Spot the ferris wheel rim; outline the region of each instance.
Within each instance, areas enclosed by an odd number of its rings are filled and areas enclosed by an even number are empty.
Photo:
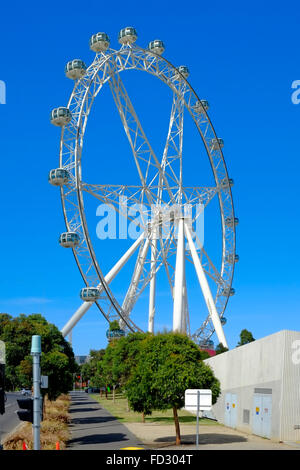
[[[82,222],[84,221],[83,225],[85,233],[87,236],[86,240],[89,246],[90,254],[94,264],[97,268],[98,273],[102,273],[99,277],[105,287],[105,282],[104,277],[98,264],[97,259],[93,250],[89,235],[83,207],[82,206],[82,192],[79,184],[77,184],[77,195],[79,203],[79,208]],[[222,228],[223,248],[221,273],[223,274],[224,270],[225,261],[226,243],[224,232],[226,229],[225,225],[223,203],[221,195],[223,190],[221,188],[218,193],[218,197],[220,209],[220,214],[222,221]],[[207,143],[187,103],[184,103],[185,107],[189,112],[195,123],[207,153],[216,185],[218,182],[217,173],[213,163]],[[108,54],[97,54],[95,60],[100,56],[105,56],[104,62],[109,60],[113,56],[129,53],[127,49],[123,48],[117,51],[113,50]],[[69,228],[69,222],[67,216],[65,204],[64,191],[61,187],[61,196],[65,221],[68,230]],[[150,52],[137,46],[130,47],[130,54],[133,54],[137,51],[149,55]],[[73,253],[77,264],[85,283],[88,285],[74,248]],[[234,218],[234,208],[230,185],[227,189],[229,193],[229,201],[232,209],[231,212]],[[157,59],[164,61],[174,72],[177,70],[167,59],[157,55]],[[228,173],[226,163],[221,148],[220,155],[227,179],[228,179]],[[205,109],[204,111],[208,123],[215,137],[217,136],[212,123]],[[198,95],[186,79],[182,77],[186,82],[189,89],[196,99],[199,100]],[[78,160],[76,153],[76,172],[81,171],[81,158]],[[231,265],[231,274],[229,282],[229,287],[231,287],[234,273],[234,262]],[[235,226],[233,229],[233,243],[231,253],[235,254]],[[74,89],[71,95],[68,105],[69,107],[77,85],[75,84]],[[222,313],[223,315],[228,301],[229,294],[226,299]],[[61,136],[61,150],[63,145],[64,127]],[[96,77],[103,62],[94,74],[94,77]],[[110,289],[107,285],[107,295],[110,297]],[[100,88],[94,96],[95,98],[104,84],[104,81]],[[60,150],[60,162],[62,167],[62,153]],[[161,79],[156,73],[150,73]],[[82,113],[84,102],[81,105],[81,113]],[[78,122],[77,129],[78,133],[80,124]],[[129,70],[125,68],[117,72]],[[151,52],[152,56],[157,54]],[[144,71],[149,73],[149,69]],[[123,316],[118,312],[121,318]],[[84,127],[86,126],[87,118]],[[104,312],[100,309],[102,314]],[[136,325],[135,328],[139,329]],[[171,88],[169,84],[165,82]],[[76,140],[77,143],[78,134]],[[84,128],[83,136],[85,131]],[[214,333],[212,332],[210,336]]]

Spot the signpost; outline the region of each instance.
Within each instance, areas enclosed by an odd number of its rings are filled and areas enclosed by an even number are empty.
[[[185,409],[188,411],[197,411],[196,439],[196,445],[198,448],[199,442],[199,411],[210,411],[212,406],[212,391],[209,389],[187,389],[185,392]]]
[[[0,415],[3,415],[5,412],[5,364],[6,360],[5,349],[5,344],[4,342],[0,340]]]
[[[41,395],[40,391],[41,379],[41,370],[40,366],[41,348],[41,336],[37,335],[32,336],[31,353],[33,357],[33,413],[33,426],[34,446],[34,450],[40,450],[40,433],[41,411]]]

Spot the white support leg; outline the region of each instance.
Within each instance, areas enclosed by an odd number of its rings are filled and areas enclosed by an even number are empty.
[[[222,343],[224,347],[228,348],[227,342],[224,333],[218,313],[216,309],[214,301],[203,269],[199,258],[189,229],[187,224],[185,222],[184,227],[185,234],[190,248],[193,261],[196,271],[201,289],[212,321],[215,329],[216,334],[220,343]]]
[[[181,218],[178,223],[178,228],[177,251],[176,256],[175,279],[174,285],[173,306],[173,332],[182,332],[182,319],[184,315],[184,299],[183,301],[184,293],[184,270],[185,268],[184,263],[185,259],[184,232],[184,222]]]
[[[125,313],[129,314],[131,311],[134,303],[134,299],[138,285],[143,269],[146,257],[150,242],[149,238],[146,238],[144,244],[140,248],[140,250],[135,268],[130,285],[124,300],[122,307]]]
[[[156,256],[157,258],[156,249],[157,245],[156,234],[156,229],[153,234],[152,240],[151,251],[151,270],[153,274],[151,279],[150,281],[149,304],[149,314],[148,327],[148,331],[152,333],[154,332],[154,328],[155,306],[155,301],[156,279]]]
[[[133,244],[125,253],[105,277],[106,283],[108,284],[113,280],[135,251],[140,244],[144,237],[144,232]],[[61,332],[64,337],[68,335],[79,321],[89,309],[93,304],[93,302],[83,302],[82,304],[71,318],[62,329]],[[101,283],[97,288],[101,289]]]
[[[187,320],[188,310],[187,293],[186,278],[185,274],[185,270],[184,270],[183,289],[183,312],[182,319],[181,332],[186,334],[187,332]]]

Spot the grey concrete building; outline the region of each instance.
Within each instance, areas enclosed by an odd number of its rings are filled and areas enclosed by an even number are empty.
[[[300,441],[300,332],[284,330],[277,333],[205,360],[210,365],[221,384],[221,394],[211,413],[220,422],[228,426],[277,441]]]

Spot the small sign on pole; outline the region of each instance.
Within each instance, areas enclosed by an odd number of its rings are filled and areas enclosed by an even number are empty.
[[[48,387],[48,376],[41,376],[41,388],[43,388],[47,389]]]
[[[196,439],[196,445],[198,448],[199,442],[199,411],[210,411],[212,406],[212,391],[209,389],[187,389],[185,392],[185,409],[188,411],[196,411],[197,413]]]
[[[0,364],[5,364],[6,362],[5,344],[1,339],[0,341]]]

